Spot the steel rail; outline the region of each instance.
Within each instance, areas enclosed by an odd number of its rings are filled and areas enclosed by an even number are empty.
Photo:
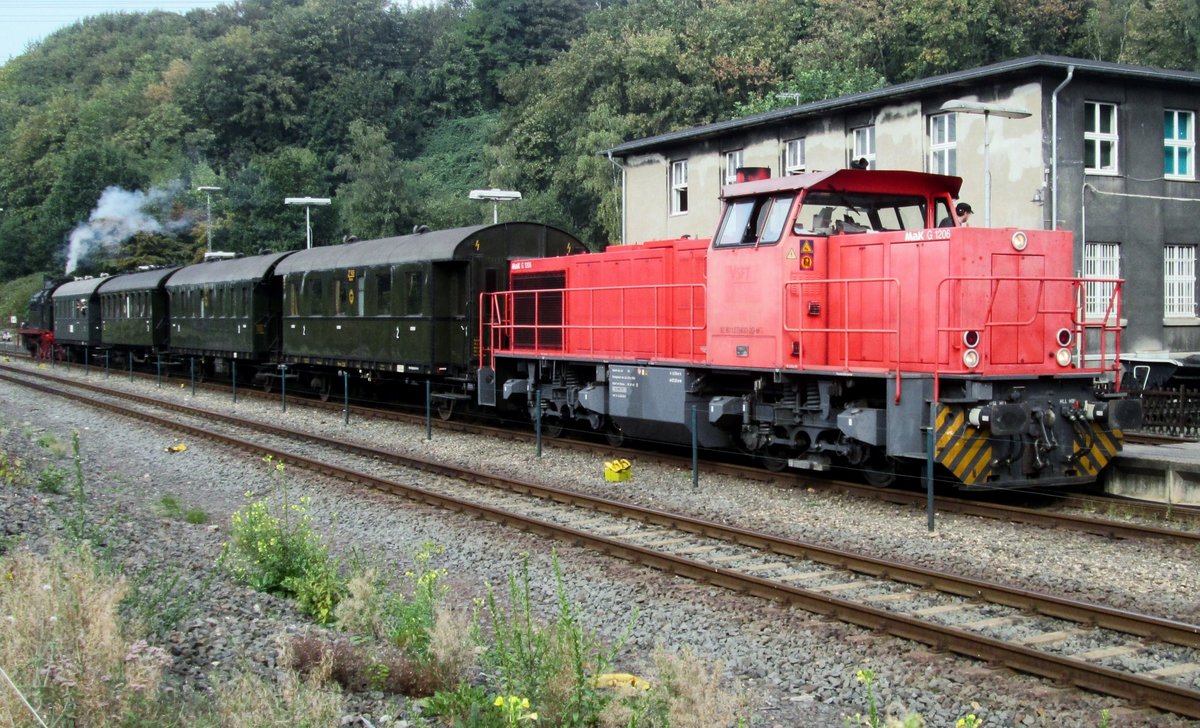
[[[119,404],[75,396],[89,404],[257,453],[269,454],[291,464],[438,507],[478,517],[532,533],[587,546],[607,554],[736,591],[797,606],[803,609],[978,659],[1001,663],[1015,669],[1192,717],[1200,717],[1200,692],[1018,645],[758,577],[655,550],[386,479],[135,410]],[[907,582],[941,588],[949,586],[952,593],[972,597],[1028,600],[1010,606],[1035,605],[1046,614],[1126,632],[1148,626],[1151,631],[1135,633],[1194,646],[1199,627],[970,580],[963,580],[905,564],[839,552],[740,529],[582,495],[520,481],[514,481],[422,459],[396,455],[412,468],[478,483],[501,484],[518,493],[557,495],[572,504],[593,502],[596,510],[635,518],[783,554],[796,555]],[[61,396],[71,396],[64,391],[3,375],[3,379]],[[244,419],[241,426],[270,430],[296,438],[296,433]],[[299,432],[299,439],[321,441],[343,449],[347,443]],[[213,412],[184,407],[196,416],[209,417]],[[375,448],[353,446],[363,454],[378,456]],[[222,414],[221,419],[238,421]]]

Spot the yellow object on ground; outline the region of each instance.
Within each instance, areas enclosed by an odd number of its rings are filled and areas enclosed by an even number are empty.
[[[184,452],[187,448],[186,444],[180,443],[175,445],[165,448],[165,452],[172,453]]]
[[[627,481],[632,479],[631,463],[626,459],[619,459],[611,461],[605,463],[605,477],[606,481],[615,482]]]

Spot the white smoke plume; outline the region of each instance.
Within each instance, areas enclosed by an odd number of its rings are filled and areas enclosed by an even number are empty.
[[[82,257],[100,248],[114,248],[140,232],[157,233],[165,232],[174,233],[190,225],[187,219],[161,221],[153,214],[157,211],[170,209],[169,202],[182,190],[182,183],[177,182],[165,187],[154,187],[149,192],[125,190],[118,186],[110,186],[104,190],[86,222],[81,223],[69,234],[65,274],[70,274],[77,266]]]

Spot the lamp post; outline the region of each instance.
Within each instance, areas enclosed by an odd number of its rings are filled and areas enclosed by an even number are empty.
[[[476,200],[489,200],[493,202],[493,224],[498,224],[498,202],[518,200],[522,198],[521,193],[516,191],[509,191],[493,188],[489,189],[478,189],[470,191],[469,195],[469,199]]]
[[[327,206],[331,204],[331,198],[297,197],[295,198],[285,198],[285,205],[304,205],[306,210],[306,228],[307,248],[311,249],[312,245],[312,237],[310,211],[311,206]]]
[[[984,182],[985,210],[984,223],[986,228],[991,226],[991,187],[989,117],[994,115],[999,117],[1013,119],[1026,118],[1031,116],[1031,112],[1023,108],[998,104],[991,104],[960,99],[955,99],[943,103],[940,109],[944,112],[982,114],[984,118]]]
[[[206,230],[207,238],[206,253],[212,253],[212,248],[211,210],[211,193],[221,191],[222,187],[212,186],[198,186],[196,189],[206,194],[206,211],[207,215]]]

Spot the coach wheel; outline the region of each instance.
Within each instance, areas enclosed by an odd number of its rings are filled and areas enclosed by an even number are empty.
[[[332,380],[327,377],[320,377],[313,380],[314,388],[320,401],[326,402],[330,399],[332,387]]]
[[[892,485],[897,480],[897,467],[894,459],[884,456],[876,456],[869,459],[863,466],[862,471],[864,478],[869,485],[882,488]]]
[[[557,416],[543,416],[541,424],[542,435],[551,438],[556,438],[561,437],[564,431],[564,424],[562,418]]]
[[[274,382],[274,377],[270,375],[263,375],[259,386],[264,393],[269,393],[272,391]]]
[[[615,423],[610,422],[604,432],[605,440],[609,446],[614,448],[623,446],[625,441],[625,436],[620,426]]]
[[[440,420],[447,421],[452,418],[454,411],[455,399],[447,398],[442,397],[434,400],[434,409],[437,415]]]
[[[784,471],[788,465],[789,455],[787,447],[779,445],[772,445],[758,455],[759,460],[762,466],[769,471],[778,473]]]

